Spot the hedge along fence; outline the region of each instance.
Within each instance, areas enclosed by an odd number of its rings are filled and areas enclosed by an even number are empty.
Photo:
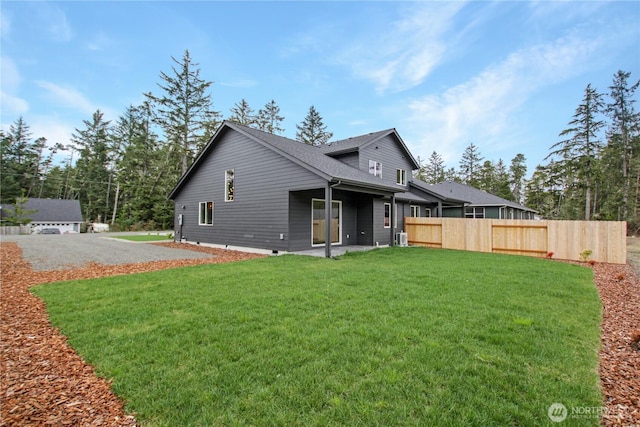
[[[626,221],[585,221],[511,220],[446,218],[425,218],[405,217],[405,227],[410,245],[484,252],[490,252],[543,257],[552,256],[553,258],[579,261],[590,260],[609,263],[626,264]]]

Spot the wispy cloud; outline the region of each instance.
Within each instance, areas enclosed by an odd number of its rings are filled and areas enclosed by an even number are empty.
[[[1,78],[0,103],[1,110],[3,114],[9,116],[26,114],[29,110],[28,102],[18,96],[19,90],[22,80],[19,70],[14,61],[10,58],[5,56],[0,59],[0,74]]]
[[[7,13],[3,11],[3,12],[0,16],[0,35],[3,37],[8,36],[11,30],[11,20]]]
[[[43,29],[44,28],[52,39],[58,42],[67,42],[71,40],[73,33],[65,13],[58,7],[49,3],[42,3],[41,16],[45,20]]]
[[[222,86],[236,88],[249,88],[254,87],[259,83],[255,80],[251,79],[236,79],[238,80],[225,81],[218,83]]]
[[[532,95],[542,88],[564,81],[580,73],[593,54],[602,45],[599,39],[585,39],[573,36],[568,36],[547,44],[543,44],[521,49],[511,54],[503,61],[489,67],[471,79],[448,89],[440,94],[433,94],[412,101],[409,105],[410,115],[408,119],[410,126],[416,133],[415,140],[425,153],[427,147],[437,147],[437,151],[447,160],[458,158],[465,146],[472,142],[481,142],[484,148],[503,143],[505,135],[516,132],[515,114]]]
[[[368,34],[362,39],[357,39],[342,52],[342,61],[350,66],[355,74],[373,82],[379,93],[388,91],[397,92],[405,90],[422,83],[442,59],[447,49],[446,35],[452,30],[457,13],[464,7],[464,2],[426,2],[404,9],[402,17],[386,27],[372,29],[378,32],[373,38]]]
[[[83,94],[73,87],[60,85],[50,82],[40,80],[35,82],[37,86],[43,89],[50,99],[58,105],[68,107],[80,111],[85,114],[92,114],[99,108],[87,99]]]

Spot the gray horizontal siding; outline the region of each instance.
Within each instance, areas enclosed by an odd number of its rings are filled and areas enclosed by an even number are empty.
[[[193,241],[276,250],[288,250],[289,242],[289,187],[322,187],[326,181],[260,144],[234,131],[230,131],[222,135],[203,160],[199,168],[192,173],[189,181],[175,198],[176,216],[182,213],[184,217],[183,234],[189,241]],[[214,226],[198,226],[198,203],[207,201],[214,201]],[[234,201],[225,203],[225,172],[229,169],[234,169]]]
[[[397,169],[402,169],[406,170],[407,176],[407,184],[410,179],[413,166],[411,160],[407,158],[402,148],[392,136],[389,135],[369,145],[360,150],[359,163],[359,169],[369,172],[369,160],[374,160],[382,163],[382,175],[381,179],[388,182],[396,183],[396,173]]]

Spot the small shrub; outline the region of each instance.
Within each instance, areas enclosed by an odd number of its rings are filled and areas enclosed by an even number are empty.
[[[579,254],[579,257],[581,262],[585,262],[589,260],[589,258],[592,254],[592,250],[588,249],[583,251]]]

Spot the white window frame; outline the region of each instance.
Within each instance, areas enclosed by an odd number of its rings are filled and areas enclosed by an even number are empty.
[[[385,229],[391,228],[391,203],[384,203],[384,204],[383,225]],[[389,215],[387,217],[387,206],[388,208]],[[388,217],[388,222],[387,220]]]
[[[485,208],[483,207],[465,207],[465,218],[484,219],[485,217]]]
[[[431,209],[429,208],[425,208],[425,217],[431,217]]]
[[[212,226],[214,221],[214,201],[208,201],[199,203],[198,224],[201,226]],[[208,204],[211,204],[210,217],[211,218],[207,218],[209,212],[208,208]]]
[[[339,217],[338,226],[339,230],[339,237],[338,242],[331,242],[331,245],[342,245],[342,234],[343,218],[342,201],[338,200],[331,200],[332,204],[337,202],[339,211],[338,213]],[[326,199],[322,199],[312,198],[311,209],[311,239],[312,247],[321,247],[325,246],[326,242],[324,243],[313,243],[313,223],[314,219],[313,217],[314,207],[313,209],[314,202],[324,202],[326,207]]]
[[[380,162],[373,160],[369,160],[369,173],[377,177],[383,178],[382,177],[382,167],[381,162]]]
[[[420,217],[420,206],[416,205],[410,205],[410,213],[411,217]]]
[[[397,169],[396,178],[396,184],[406,186],[407,182],[407,178],[406,171],[405,169]]]
[[[231,202],[235,200],[235,174],[234,169],[225,170],[224,189],[225,198],[225,202]],[[231,188],[229,185],[229,181],[231,181]]]

